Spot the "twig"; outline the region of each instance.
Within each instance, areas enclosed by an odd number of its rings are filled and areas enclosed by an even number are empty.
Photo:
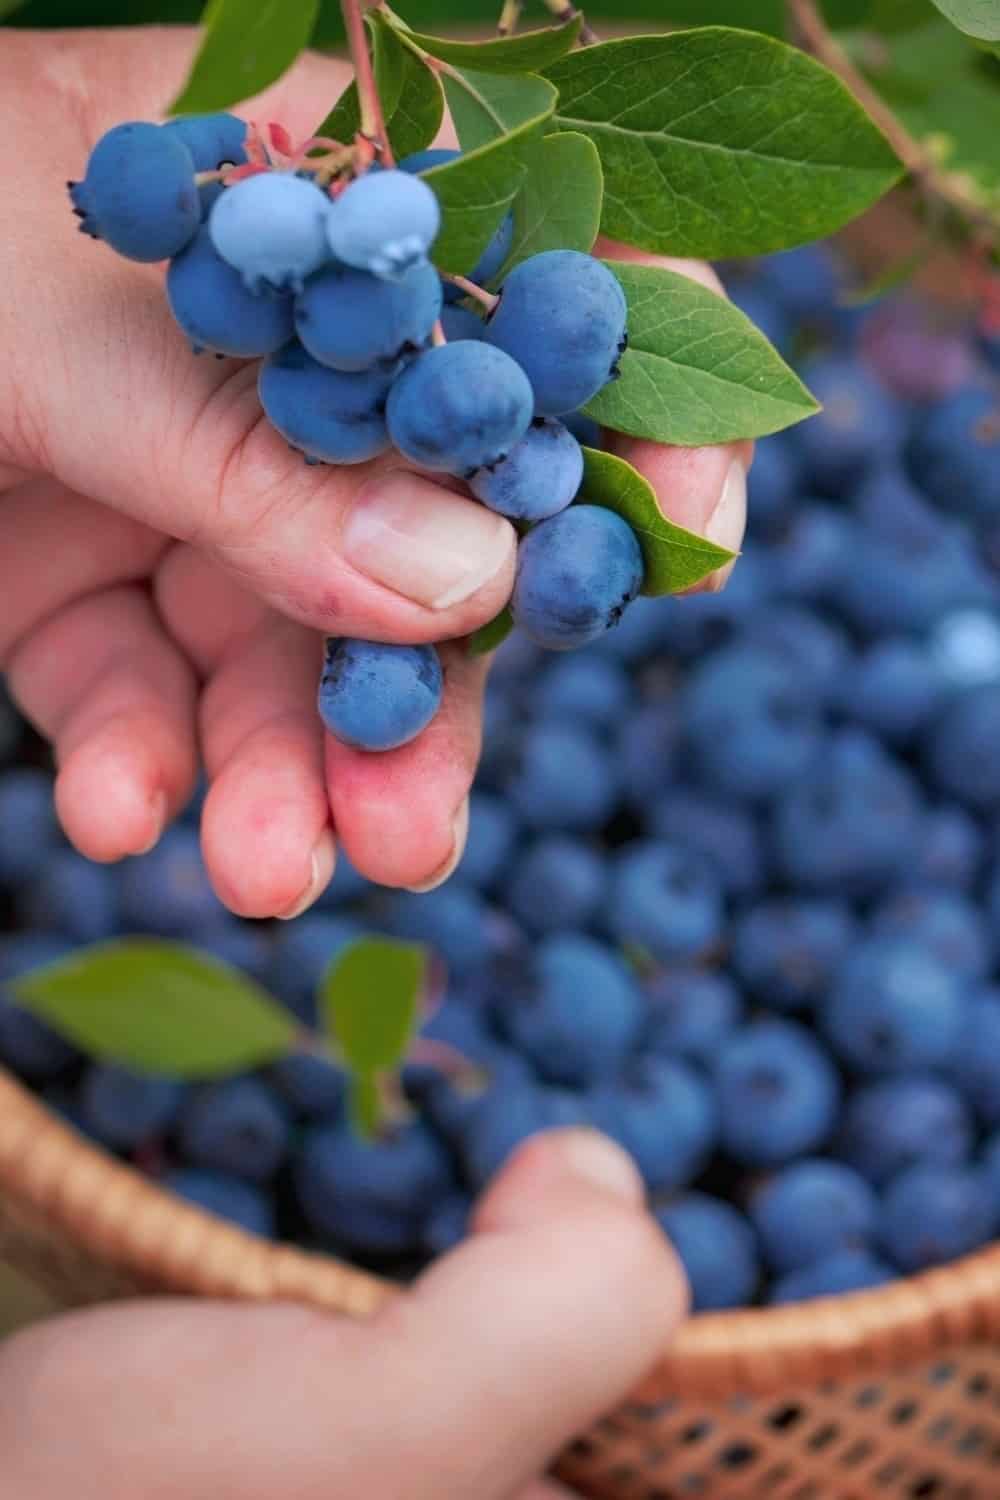
[[[545,4],[551,13],[562,23],[568,23],[582,14],[579,8],[569,0],[545,0]],[[593,45],[599,41],[598,35],[584,18],[579,37],[581,46]]]
[[[498,296],[491,293],[465,277],[457,274],[444,273],[443,279],[459,288],[466,295],[481,303],[487,310],[492,311],[496,306],[499,300]]]
[[[383,163],[391,167],[394,163],[366,38],[363,0],[340,0],[354,70],[359,102],[361,134],[373,143]]]
[[[497,35],[502,38],[511,36],[515,33],[520,20],[524,0],[505,0],[497,26]]]
[[[433,326],[431,340],[433,347],[441,347],[445,345],[447,341],[442,322],[439,318]]]
[[[884,134],[910,176],[929,201],[949,208],[994,246],[1000,239],[1000,216],[991,212],[957,176],[943,171],[933,157],[910,132],[871,85],[829,31],[814,0],[787,0],[790,17],[800,44],[840,78]]]

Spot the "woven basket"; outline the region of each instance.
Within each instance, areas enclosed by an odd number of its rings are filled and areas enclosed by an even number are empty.
[[[997,1500],[1000,1495],[1000,1247],[884,1289],[775,1310],[700,1315],[690,1320],[643,1387],[562,1455],[557,1472],[582,1494],[609,1500],[685,1500],[689,1496],[747,1500]],[[386,1283],[335,1260],[256,1239],[184,1203],[87,1143],[51,1116],[33,1096],[0,1069],[0,1256],[26,1273],[65,1307],[150,1292],[253,1299],[296,1299],[351,1317],[367,1316],[394,1292]]]

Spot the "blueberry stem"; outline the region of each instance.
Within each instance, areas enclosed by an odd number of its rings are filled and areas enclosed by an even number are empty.
[[[559,22],[566,24],[582,14],[578,7],[567,0],[545,0],[546,6]],[[592,27],[584,19],[580,33],[580,46],[588,46],[597,43],[599,39]]]
[[[354,70],[359,101],[361,134],[373,143],[383,164],[387,166],[395,165],[389,141],[367,41],[362,0],[340,0]]]
[[[503,38],[514,35],[519,23],[523,6],[523,0],[505,0],[501,14],[497,24],[497,33],[499,37]]]
[[[445,345],[447,341],[442,322],[439,318],[434,325],[431,336],[431,342],[434,347],[440,347]]]
[[[495,308],[499,300],[498,296],[491,293],[465,277],[457,274],[443,273],[443,279],[459,288],[468,296],[476,300],[490,311]]]

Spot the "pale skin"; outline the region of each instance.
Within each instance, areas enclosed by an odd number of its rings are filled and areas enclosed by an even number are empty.
[[[496,614],[511,590],[515,536],[508,523],[394,457],[353,469],[307,468],[260,417],[253,367],[191,355],[165,309],[162,268],[132,265],[76,234],[63,191],[101,132],[122,119],[160,116],[186,72],[195,38],[180,30],[6,34],[0,60],[7,213],[0,332],[0,666],[20,707],[56,748],[58,812],[68,837],[87,857],[110,862],[151,847],[188,798],[200,767],[211,783],[201,830],[206,863],[219,897],[239,915],[290,917],[306,909],[329,881],[338,845],[367,876],[389,886],[428,888],[450,873],[464,845],[486,667],[457,641]],[[643,1210],[641,1185],[626,1158],[602,1138],[571,1131],[526,1146],[480,1205],[476,1236],[368,1327],[295,1309],[166,1304],[96,1311],[49,1323],[0,1349],[0,1466],[20,1500],[265,1500],[367,1494],[378,1500],[540,1500],[566,1493],[536,1477],[564,1441],[622,1396],[662,1350],[685,1305],[682,1277],[664,1239]],[[314,705],[324,634],[413,642],[448,640],[444,707],[415,743],[386,755],[359,755],[322,736]],[[736,550],[743,538],[749,444],[686,451],[621,439],[618,450],[646,473],[671,518]],[[277,88],[240,112],[307,137],[345,81],[339,64],[307,56]],[[719,291],[708,267],[674,264]]]

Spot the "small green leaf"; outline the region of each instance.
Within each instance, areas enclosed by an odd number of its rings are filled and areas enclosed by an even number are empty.
[[[933,3],[952,24],[967,35],[988,42],[1000,41],[1000,0],[933,0]]]
[[[436,79],[413,52],[403,45],[397,34],[379,13],[365,17],[377,86],[392,150],[399,158],[430,143],[439,129],[443,110],[443,99]],[[360,112],[356,84],[352,82],[340,97],[335,107],[313,133],[349,143],[360,129]],[[411,144],[416,138],[421,144]]]
[[[814,398],[749,319],[726,299],[684,275],[660,268],[608,261],[608,265],[623,285],[629,307],[629,346],[623,358],[620,378],[604,387],[585,409],[596,421],[615,430],[669,444],[699,446],[761,436],[777,431],[818,411]]]
[[[550,116],[556,100],[555,90],[541,79],[517,81],[529,83],[539,112],[524,120],[512,130],[466,152],[455,160],[422,174],[437,194],[442,213],[442,227],[433,249],[434,262],[442,271],[463,274],[472,268],[516,198],[527,176],[527,157],[544,121]]]
[[[636,533],[642,549],[645,568],[643,594],[654,596],[675,593],[690,588],[731,560],[735,554],[667,520],[660,509],[655,492],[639,472],[622,459],[602,451],[584,448],[585,466],[583,483],[577,501],[610,508],[625,519]]]
[[[828,234],[859,214],[897,182],[903,170],[887,141],[838,78],[802,52],[756,32],[704,26],[695,30],[612,41],[571,53],[545,71],[561,93],[554,125],[589,135],[600,152],[605,180],[603,231],[648,251],[694,256],[739,256],[775,251]]]
[[[432,145],[440,129],[444,112],[444,97],[436,75],[413,53],[404,49],[402,85],[396,109],[387,125],[391,147],[398,160]]]
[[[351,1071],[363,1074],[394,1067],[403,1059],[419,1019],[419,1004],[426,982],[427,952],[422,946],[373,937],[358,939],[340,952],[321,982],[320,1001],[326,1032],[336,1041]]]
[[[183,89],[169,109],[171,114],[219,110],[256,94],[284,73],[309,42],[318,11],[319,0],[210,0],[202,43]]]
[[[460,68],[505,73],[533,73],[548,67],[572,49],[578,39],[583,19],[582,14],[561,25],[523,33],[504,39],[471,42],[429,36],[407,30],[409,39],[431,55]]]
[[[590,253],[599,230],[603,189],[603,178],[598,151],[587,137],[573,132],[557,132],[543,138],[530,158],[528,175],[514,205],[514,237],[508,258],[495,280],[499,283],[514,266],[533,255],[552,249],[571,249]]]
[[[125,939],[84,949],[11,982],[18,1003],[38,1015],[89,1054],[140,1069],[188,1078],[217,1076],[260,1065],[284,1054],[294,1042],[297,1026],[293,1018],[250,979],[225,963],[182,945],[146,939]]]
[[[468,642],[469,655],[477,656],[489,654],[503,642],[514,628],[514,622],[509,605],[489,622],[471,635]]]
[[[557,97],[544,79],[533,76],[505,76],[465,70],[446,73],[443,77],[444,90],[462,149],[470,152],[526,125],[538,125],[551,117]]]
[[[382,1115],[382,1097],[377,1073],[373,1070],[355,1072],[350,1080],[349,1103],[351,1122],[358,1135],[365,1139],[372,1139],[377,1133]]]

